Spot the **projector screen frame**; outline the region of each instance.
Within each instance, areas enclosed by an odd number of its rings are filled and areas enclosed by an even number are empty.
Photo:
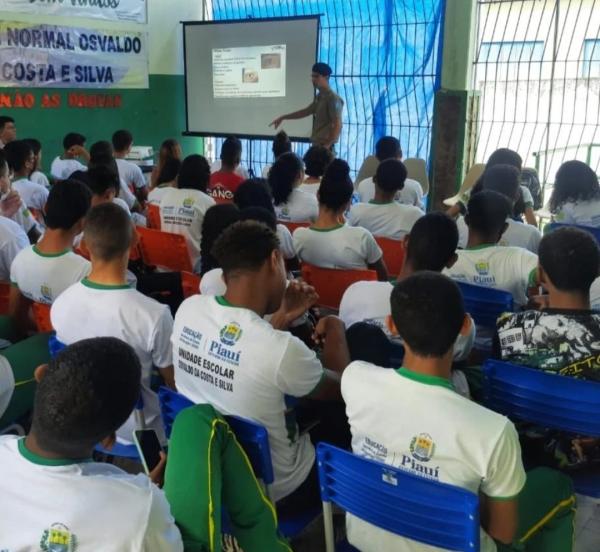
[[[317,25],[315,52],[315,64],[317,61],[317,57],[319,50],[320,26],[322,13],[296,16],[282,17],[256,18],[251,17],[244,19],[211,20],[191,21],[181,21],[182,25],[184,60],[184,85],[186,126],[186,130],[182,132],[182,136],[195,137],[210,137],[225,138],[233,134],[231,133],[208,132],[192,131],[188,131],[188,90],[186,37],[185,32],[187,26],[193,26],[223,24],[256,23],[283,21],[316,19]],[[241,134],[235,133],[235,136],[241,139],[273,140],[274,134]],[[297,142],[311,143],[310,137],[302,137],[289,135],[290,140]],[[313,91],[313,100],[316,95]]]

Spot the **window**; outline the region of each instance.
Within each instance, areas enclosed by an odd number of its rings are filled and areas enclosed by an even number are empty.
[[[515,80],[518,78],[527,78],[532,68],[532,64],[538,63],[542,61],[544,52],[544,41],[504,41],[502,42],[482,42],[480,47],[479,56],[476,63],[486,64],[488,71],[492,71],[496,73],[496,80]]]
[[[585,39],[584,42],[582,67],[581,76],[584,78],[596,78],[600,77],[600,39]]]

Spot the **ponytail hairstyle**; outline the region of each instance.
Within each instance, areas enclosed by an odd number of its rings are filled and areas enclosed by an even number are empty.
[[[276,160],[269,171],[268,182],[271,188],[274,202],[275,205],[280,205],[287,202],[295,184],[302,178],[303,170],[303,164],[299,157],[290,152],[282,155]]]
[[[273,154],[275,159],[279,158],[280,156],[284,154],[292,151],[292,144],[286,132],[282,130],[276,134],[273,140],[272,149]]]
[[[352,181],[350,177],[350,168],[346,161],[339,159],[334,159],[327,167],[321,181],[318,194],[320,204],[336,212],[345,207],[351,199],[354,189]]]

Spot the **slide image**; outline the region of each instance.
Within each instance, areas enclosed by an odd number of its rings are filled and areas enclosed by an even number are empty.
[[[227,48],[217,48],[212,50],[212,63],[213,95],[215,99],[228,98],[262,98],[285,97],[286,93],[286,44],[254,46]]]

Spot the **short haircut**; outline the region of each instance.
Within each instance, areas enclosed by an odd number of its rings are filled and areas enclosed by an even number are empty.
[[[282,155],[273,163],[268,175],[268,181],[272,192],[274,204],[279,205],[287,202],[294,188],[294,185],[301,176],[303,169],[303,165],[301,159],[295,154],[290,152]]]
[[[472,195],[468,203],[465,220],[469,228],[485,236],[500,235],[503,227],[506,223],[506,219],[511,215],[512,209],[511,203],[505,195],[492,191],[484,190],[476,194]]]
[[[236,222],[240,220],[240,212],[237,206],[233,204],[219,204],[211,206],[206,212],[202,224],[202,228],[200,245],[201,257],[201,275],[215,268],[219,268],[219,263],[212,254],[212,248],[216,240],[223,232],[227,228]]]
[[[112,188],[117,196],[120,191],[120,181],[118,172],[116,172],[112,166],[106,165],[98,165],[92,167],[85,173],[86,177],[84,181],[89,187],[92,193],[97,196],[101,196],[105,194],[107,190]],[[77,176],[71,174],[71,177],[77,179]]]
[[[222,144],[221,149],[220,158],[223,163],[229,166],[233,166],[239,163],[241,157],[242,149],[242,145],[240,140],[234,136],[230,136],[225,139]]]
[[[398,159],[390,158],[379,163],[374,176],[374,181],[376,186],[385,192],[390,193],[402,190],[404,187],[407,176],[407,170],[404,164]]]
[[[174,157],[170,157],[165,160],[163,167],[158,176],[157,185],[165,183],[171,182],[177,178],[181,169],[182,163],[180,159]]]
[[[332,73],[332,71],[331,67],[327,64],[323,62],[316,62],[312,67],[312,72],[320,75],[326,77],[330,77]]]
[[[48,228],[53,229],[69,230],[86,215],[90,208],[92,195],[88,186],[77,180],[69,180],[56,182],[51,188],[48,197],[45,208],[45,221]]]
[[[596,240],[589,232],[576,228],[564,227],[553,231],[544,236],[539,247],[539,264],[555,287],[562,291],[579,293],[589,296],[590,288],[595,279],[600,275],[600,249]]]
[[[274,231],[277,232],[277,220],[274,212],[268,210],[261,207],[248,207],[240,211],[240,220],[253,220],[264,224]]]
[[[4,150],[9,167],[13,172],[22,170],[25,166],[25,164],[33,154],[33,150],[29,144],[23,140],[15,140],[5,145]]]
[[[377,141],[375,148],[375,154],[378,160],[381,161],[392,158],[397,158],[402,157],[402,151],[399,140],[397,138],[390,136],[384,136]]]
[[[485,169],[482,178],[482,183],[483,189],[497,192],[502,194],[508,198],[511,202],[515,202],[518,198],[520,193],[520,173],[518,169],[512,165],[502,164],[498,164]]]
[[[501,164],[504,165],[511,165],[516,168],[521,172],[522,166],[522,159],[520,155],[513,150],[506,148],[501,148],[494,151],[490,156],[486,164],[486,168]]]
[[[313,145],[308,149],[303,158],[305,166],[305,173],[309,176],[316,178],[322,177],[326,168],[333,159],[334,157],[330,149],[324,147],[319,145]]]
[[[456,223],[452,218],[442,212],[433,212],[427,214],[416,221],[410,232],[407,250],[407,258],[411,263],[414,269],[419,271],[424,270],[439,272],[445,267],[455,253],[458,246],[459,235]]]
[[[86,218],[84,229],[84,239],[92,257],[105,261],[110,261],[120,257],[129,250],[133,237],[133,226],[129,214],[120,206],[111,202],[106,202],[91,208]]]
[[[275,136],[273,140],[272,147],[272,151],[275,158],[277,158],[284,153],[292,151],[292,144],[290,139],[285,131],[281,130]]]
[[[23,141],[27,143],[31,148],[35,156],[39,155],[39,154],[42,149],[42,145],[40,141],[38,139],[34,138],[27,138],[23,140]]]
[[[396,284],[391,295],[391,312],[394,323],[405,344],[416,354],[423,357],[442,357],[451,350],[459,334],[465,318],[465,309],[462,294],[456,283],[449,278],[436,272],[424,271],[412,275]]]
[[[0,116],[0,131],[2,131],[7,123],[13,123],[15,122],[14,118],[13,118],[9,116]]]
[[[344,160],[336,159],[329,164],[321,181],[318,192],[319,198],[319,203],[332,210],[337,211],[347,204],[351,199],[354,190],[352,181],[350,178],[350,168]]]
[[[76,133],[67,133],[63,139],[63,146],[64,150],[68,150],[74,146],[82,146],[86,143],[86,138],[82,134]]]
[[[280,243],[275,232],[265,224],[249,220],[234,223],[223,232],[216,241],[212,249],[212,253],[217,260],[226,278],[235,273],[250,271],[258,271],[269,258],[274,250],[279,250]]]
[[[565,203],[570,202],[596,200],[600,200],[600,187],[597,175],[589,166],[580,161],[574,160],[565,162],[561,165],[556,174],[552,195],[550,199],[550,212],[557,212]]]
[[[105,140],[101,140],[94,143],[90,148],[89,152],[91,160],[97,159],[98,158],[113,157],[113,147],[111,143]]]
[[[62,350],[49,362],[47,371],[37,386],[34,402],[32,430],[40,447],[63,458],[76,458],[84,449],[89,449],[118,429],[126,421],[133,409],[140,394],[141,370],[140,362],[133,348],[121,340],[111,337],[98,337],[79,341]]]
[[[234,202],[240,210],[250,207],[261,207],[275,214],[271,192],[267,180],[262,178],[253,178],[246,180],[240,184],[234,193]]]
[[[121,129],[113,133],[112,138],[112,145],[115,151],[123,151],[129,148],[133,143],[133,136],[130,131],[125,129]]]
[[[210,166],[207,160],[202,155],[194,154],[186,157],[181,164],[179,170],[177,177],[177,187],[181,189],[193,189],[206,192],[210,179]]]

